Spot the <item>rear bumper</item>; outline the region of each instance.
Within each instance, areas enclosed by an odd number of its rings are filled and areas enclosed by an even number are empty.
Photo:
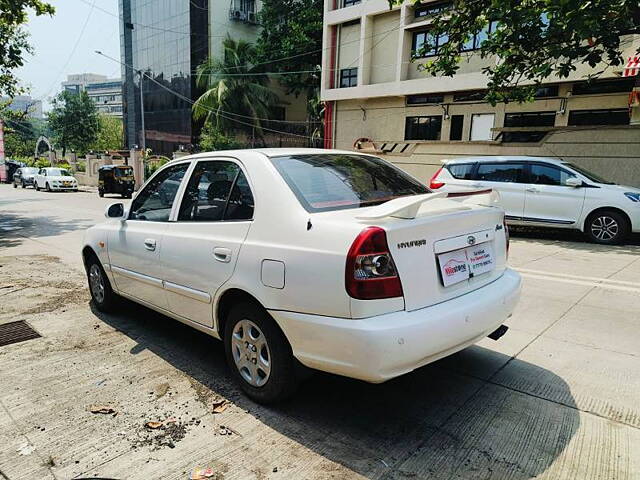
[[[511,315],[520,297],[521,281],[519,274],[509,269],[498,280],[465,295],[433,306],[410,312],[402,311],[358,320],[328,317],[280,311],[269,311],[287,336],[296,358],[308,367],[375,383],[379,383],[406,373],[470,346],[491,333]]]

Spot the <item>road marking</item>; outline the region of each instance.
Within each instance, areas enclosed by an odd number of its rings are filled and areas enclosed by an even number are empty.
[[[514,269],[522,273],[526,273],[536,275],[550,276],[564,278],[580,280],[584,281],[603,282],[611,284],[631,286],[634,287],[640,287],[640,282],[636,282],[616,280],[611,279],[607,278],[597,277],[580,276],[568,274],[543,271],[515,267]]]
[[[611,280],[605,278],[589,277],[583,277],[566,274],[559,274],[548,272],[516,268],[515,270],[519,271],[523,277],[528,278],[566,283],[613,290],[640,293],[640,284],[636,282],[630,282]]]

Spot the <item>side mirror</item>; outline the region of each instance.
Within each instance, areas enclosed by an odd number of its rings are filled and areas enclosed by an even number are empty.
[[[116,203],[109,205],[105,211],[105,218],[117,218],[124,219],[125,215],[125,209],[123,203]]]
[[[577,188],[582,186],[583,184],[582,180],[576,177],[570,177],[565,180],[565,185],[570,187]]]

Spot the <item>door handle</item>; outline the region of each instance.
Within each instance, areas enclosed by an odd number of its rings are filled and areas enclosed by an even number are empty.
[[[473,183],[471,186],[474,188],[480,188],[484,187],[484,185],[480,183]]]
[[[156,247],[156,240],[154,239],[145,239],[144,241],[144,245],[147,250],[151,251],[155,251]]]
[[[215,247],[213,250],[213,254],[215,259],[223,263],[229,263],[231,260],[232,255],[232,251],[230,249],[222,247]]]
[[[540,191],[536,188],[532,188],[534,187],[530,188],[527,188],[526,191],[529,192],[533,193],[537,193]]]

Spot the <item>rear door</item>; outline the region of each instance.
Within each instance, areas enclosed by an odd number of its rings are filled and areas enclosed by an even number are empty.
[[[202,160],[197,162],[184,192],[175,221],[170,222],[164,233],[161,257],[164,281],[169,310],[176,314],[209,327],[213,327],[213,299],[217,290],[231,277],[242,245],[252,222],[254,205],[252,192],[245,174],[238,162],[226,160]]]
[[[565,183],[567,179],[576,175],[556,165],[537,163],[531,163],[529,167],[529,182],[525,188],[525,204],[524,213],[525,221],[544,224],[569,225],[576,223],[580,217],[584,203],[586,188],[567,186]]]
[[[474,185],[480,188],[491,188],[500,193],[502,207],[503,207],[508,218],[514,220],[519,220],[524,216],[525,193],[525,165],[521,162],[480,162],[477,168]]]
[[[108,244],[111,267],[117,288],[126,294],[161,308],[168,309],[163,286],[160,259],[163,235],[167,227],[178,188],[189,167],[189,161],[165,168],[153,177],[132,202],[127,220],[120,222],[117,228],[110,231]]]

